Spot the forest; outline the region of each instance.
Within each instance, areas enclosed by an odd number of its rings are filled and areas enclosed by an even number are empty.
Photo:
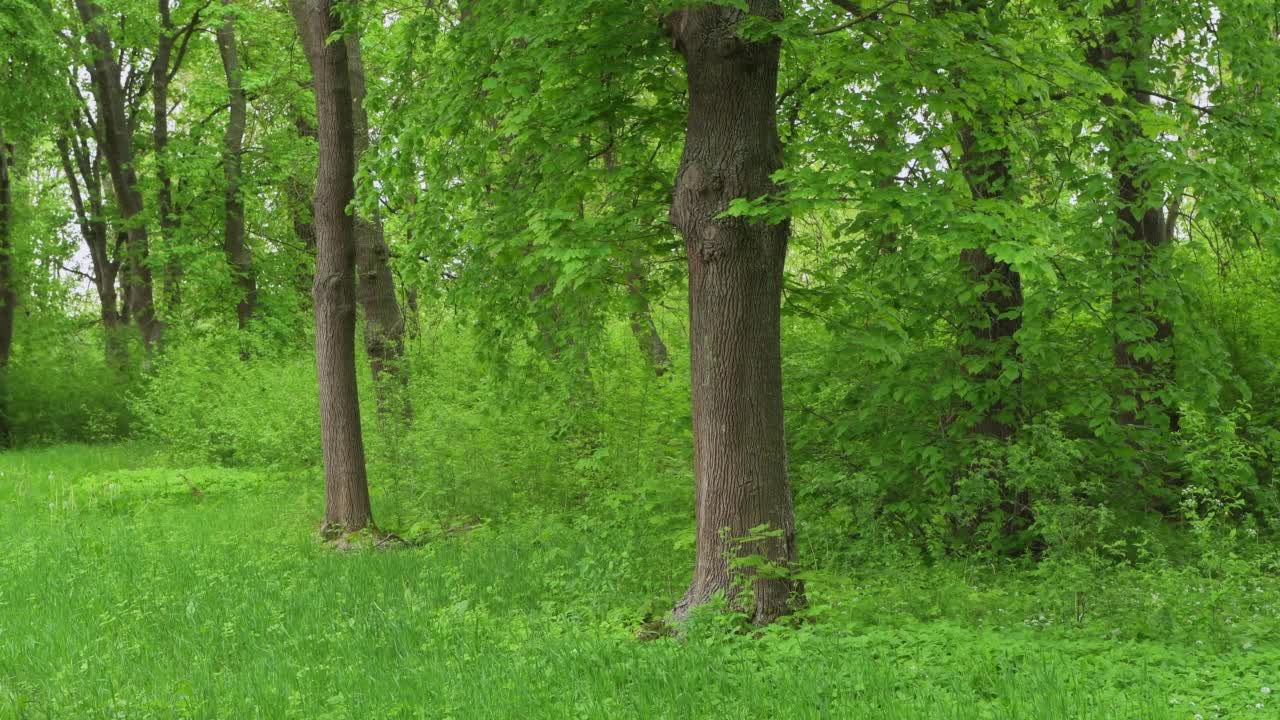
[[[0,719],[855,718],[985,720],[1280,718],[1280,471],[1280,0],[0,0]]]

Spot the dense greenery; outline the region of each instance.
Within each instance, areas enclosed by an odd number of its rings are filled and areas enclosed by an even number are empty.
[[[0,544],[0,717],[956,717],[1267,717],[1280,684],[1280,284],[1280,8],[1274,0],[1132,0],[666,1],[516,0],[509,2],[0,0],[0,440]],[[785,613],[724,595],[684,616],[707,551],[705,482],[720,474],[794,497],[794,535],[734,505],[747,531],[719,553],[746,597],[785,577]],[[356,442],[373,516],[334,523],[334,426],[331,323],[358,305]],[[787,257],[778,303],[763,283],[707,284],[735,256],[750,266],[780,247]],[[757,309],[780,312],[782,388],[769,380],[769,322]],[[781,393],[786,453],[767,452],[768,406]]]
[[[7,551],[0,559],[0,717],[261,718],[723,717],[726,712],[752,716],[945,718],[1270,717],[1280,655],[1276,567],[1220,557],[1188,568],[1155,558],[1136,568],[1067,562],[1023,570],[950,562],[928,566],[909,560],[853,567],[830,562],[810,575],[806,623],[745,636],[714,612],[693,616],[680,638],[636,639],[659,633],[644,621],[687,580],[686,519],[659,501],[689,499],[652,471],[632,473],[658,511],[606,498],[566,514],[564,497],[527,496],[517,509],[498,483],[455,494],[454,475],[427,471],[402,478],[420,497],[385,489],[374,498],[384,517],[424,495],[445,519],[424,521],[414,531],[427,543],[412,551],[334,553],[311,540],[322,486],[316,473],[230,471],[173,459],[150,445],[74,447],[12,453],[0,460],[0,499],[15,517],[2,528]],[[493,519],[466,518],[472,508],[488,502],[506,509]],[[1211,547],[1226,552],[1225,529],[1210,526]],[[473,438],[479,447],[503,452],[498,436]],[[819,557],[820,546],[805,545],[805,558]],[[557,471],[584,474],[568,460]],[[524,482],[543,482],[534,466]]]

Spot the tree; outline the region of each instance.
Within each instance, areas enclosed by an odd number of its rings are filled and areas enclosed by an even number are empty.
[[[108,240],[109,236],[102,189],[100,154],[92,154],[89,143],[84,137],[83,127],[77,115],[56,139],[63,172],[67,181],[75,217],[83,240],[89,252],[92,269],[92,280],[99,299],[101,320],[104,334],[104,355],[109,365],[118,371],[124,370],[128,359],[121,331],[128,307],[120,307],[116,285],[121,265],[121,258],[113,255]],[[116,245],[118,253],[123,243]]]
[[[321,533],[329,537],[373,526],[358,402],[355,354],[355,264],[356,242],[353,217],[346,211],[354,198],[355,138],[346,46],[341,42],[329,42],[329,38],[343,28],[335,0],[290,0],[290,6],[312,71],[320,158],[313,204],[316,239],[316,272],[314,282],[316,357],[320,399],[322,446],[326,483],[325,515]]]
[[[163,333],[163,325],[155,313],[152,273],[149,262],[149,241],[142,194],[140,190],[133,147],[132,124],[126,110],[126,96],[119,62],[100,7],[91,0],[76,0],[76,4],[91,51],[91,60],[86,67],[94,89],[98,118],[100,147],[106,158],[119,209],[123,217],[125,245],[126,304],[129,316],[136,320],[145,346],[149,352],[158,344]]]
[[[405,321],[397,300],[390,264],[390,251],[385,239],[380,213],[376,204],[371,204],[369,211],[356,213],[356,248],[357,296],[364,315],[364,341],[374,380],[380,410],[385,410],[388,403],[386,380],[405,382],[401,361],[404,351]],[[366,152],[369,147],[369,120],[364,105],[366,86],[358,23],[353,23],[345,38],[353,108],[355,157],[362,165],[367,161]]]
[[[180,222],[173,198],[173,185],[168,156],[169,128],[169,85],[177,73],[187,52],[191,38],[198,26],[202,8],[195,11],[187,24],[179,30],[175,28],[169,0],[157,0],[160,28],[151,69],[153,116],[153,142],[156,155],[155,170],[158,186],[156,195],[159,214],[159,226],[164,239],[172,242],[180,226]],[[171,312],[180,302],[180,287],[183,271],[180,263],[171,259],[165,266],[164,281],[165,298]],[[176,56],[173,54],[178,41]]]
[[[634,259],[626,276],[626,284],[629,300],[632,306],[629,316],[629,326],[643,356],[656,375],[660,377],[666,374],[671,368],[671,359],[669,351],[658,330],[649,300],[648,283],[644,266],[638,259]]]
[[[242,74],[236,40],[234,11],[229,0],[224,0],[227,12],[216,33],[217,41],[226,80],[229,97],[229,115],[223,138],[224,214],[223,222],[224,228],[223,249],[240,292],[237,304],[237,326],[243,332],[252,320],[257,302],[257,285],[251,252],[245,237],[245,211],[241,193],[243,142],[246,127],[247,101],[242,82]],[[242,347],[242,357],[247,357],[247,348]]]
[[[13,252],[12,229],[12,209],[13,199],[11,169],[14,152],[13,146],[5,139],[4,130],[0,127],[0,445],[7,445],[12,437],[8,414],[7,369],[11,354],[17,296],[12,265]]]
[[[1163,394],[1172,377],[1171,347],[1174,335],[1173,322],[1163,306],[1169,289],[1161,287],[1162,268],[1169,262],[1173,228],[1179,212],[1176,202],[1165,209],[1164,195],[1152,178],[1153,164],[1160,162],[1155,156],[1154,138],[1148,137],[1141,120],[1151,111],[1153,49],[1155,37],[1153,9],[1139,0],[1115,0],[1104,13],[1104,37],[1089,53],[1089,62],[1115,83],[1121,92],[1102,96],[1103,106],[1111,110],[1104,121],[1103,135],[1115,193],[1116,219],[1112,244],[1112,312],[1115,325],[1114,361],[1117,368],[1128,375],[1118,406],[1117,421],[1129,425],[1154,419],[1143,411],[1148,406],[1174,430],[1178,422],[1176,411],[1168,406]]]
[[[1016,429],[1016,408],[1009,406],[1008,391],[1000,386],[999,377],[1017,359],[1017,333],[1022,327],[1023,288],[1021,276],[1007,261],[993,257],[990,248],[1000,237],[992,233],[960,252],[960,258],[971,283],[978,289],[976,303],[963,331],[962,350],[969,360],[970,372],[976,382],[992,388],[991,392],[973,394],[983,396],[970,429],[976,435],[1002,440],[1010,440]],[[1016,203],[1017,197],[1012,176],[1009,142],[1002,119],[987,108],[995,100],[981,95],[991,82],[974,87],[967,82],[971,69],[983,67],[979,58],[951,70],[961,80],[958,94],[962,98],[972,98],[961,112],[952,112],[959,149],[956,165],[967,184],[972,201],[980,207],[993,202]],[[984,14],[986,0],[948,0],[937,7],[947,20],[965,27],[962,38],[965,45],[978,46],[980,28],[974,26]],[[999,21],[999,8],[985,14],[989,22]],[[959,19],[945,16],[948,11],[967,15]],[[990,81],[990,77],[979,76],[980,81]]]
[[[740,28],[747,19],[781,20],[781,4],[776,0],[749,0],[746,10],[716,4],[674,11],[663,21],[686,65],[689,103],[687,133],[669,217],[684,238],[688,268],[696,517],[696,562],[690,587],[675,609],[677,619],[721,593],[742,606],[754,623],[769,623],[794,607],[802,586],[788,575],[795,558],[795,530],[784,437],[780,337],[780,306],[789,222],[764,223],[724,215],[735,199],[757,200],[778,193],[771,175],[783,165],[775,111],[780,49],[778,38],[745,38]],[[751,557],[755,567],[738,568]]]

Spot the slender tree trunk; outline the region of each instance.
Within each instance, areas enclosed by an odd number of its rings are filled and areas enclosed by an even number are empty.
[[[984,244],[961,251],[961,261],[972,284],[983,288],[970,315],[961,351],[978,368],[969,370],[971,381],[978,386],[977,418],[968,430],[975,435],[1003,442],[1014,437],[1018,428],[1019,411],[1017,393],[1021,385],[1021,372],[1010,388],[999,382],[1008,365],[1018,362],[1018,334],[1023,324],[1023,294],[1021,276],[1008,263],[995,259]],[[958,163],[975,201],[1001,199],[1016,201],[1011,173],[1009,151],[998,141],[995,119],[979,109],[970,124],[962,124],[958,131],[961,151]],[[1034,523],[1033,499],[1028,489],[1013,487],[1002,479],[1000,483],[1000,512],[1005,536],[1012,538],[1023,537]]]
[[[297,275],[297,286],[302,295],[310,296],[314,280],[314,271],[316,248],[316,233],[313,221],[310,197],[313,191],[309,191],[305,183],[295,175],[289,175],[286,187],[295,239],[305,254]],[[294,124],[301,138],[317,139],[316,129],[303,117],[297,117]]]
[[[14,156],[13,144],[8,143],[2,128],[0,128],[0,446],[8,446],[12,440],[12,428],[9,416],[8,389],[8,366],[11,355],[17,297],[14,281],[12,263],[13,248],[12,239],[12,208],[13,198],[11,169]]]
[[[1023,295],[1020,275],[1007,263],[991,256],[985,242],[961,252],[960,260],[972,285],[983,287],[966,325],[967,335],[960,350],[978,368],[969,370],[970,377],[979,387],[976,419],[968,429],[974,434],[1000,440],[1011,439],[1017,428],[1017,403],[997,381],[1009,362],[1016,361],[1018,353],[1016,333],[1021,329]],[[1014,198],[1009,149],[1003,144],[1000,121],[983,107],[970,108],[969,119],[956,121],[960,150],[957,165],[968,185],[971,198],[977,202]],[[942,0],[932,8],[939,15],[958,11],[977,15],[988,8],[986,0]],[[974,32],[968,30],[963,37],[967,43],[976,43],[980,40]],[[965,67],[955,68],[957,78],[963,78]]]
[[[76,125],[57,138],[57,145],[79,227],[91,259],[95,289],[100,300],[100,314],[104,335],[104,357],[108,364],[119,373],[127,369],[128,359],[124,338],[121,333],[122,322],[116,285],[119,266],[118,261],[112,259],[108,246],[108,229],[105,222],[100,177],[79,134],[80,127]]]
[[[245,133],[247,105],[236,42],[234,16],[229,14],[217,30],[216,34],[229,94],[229,120],[224,134],[223,151],[224,194],[224,233],[223,248],[239,291],[237,306],[237,323],[240,330],[246,330],[255,312],[257,299],[257,286],[251,251],[246,241],[244,204],[241,195],[243,139]],[[240,352],[247,360],[247,346]],[[224,5],[231,7],[231,0],[224,0]]]
[[[316,250],[316,232],[315,227],[309,216],[309,212],[305,216],[298,212],[294,212],[291,220],[293,228],[295,239],[304,251],[304,257],[297,274],[297,286],[299,290],[310,296],[314,281],[314,270]],[[296,187],[290,191],[306,192],[298,182]]]
[[[330,536],[373,526],[358,405],[355,354],[355,227],[347,208],[354,196],[355,160],[351,94],[345,44],[326,40],[342,27],[335,0],[290,0],[290,7],[303,42],[314,79],[320,160],[314,199],[314,218],[317,234],[317,266],[314,286],[317,362],[322,428],[322,445],[326,479],[326,497],[323,533]]]
[[[117,260],[119,271],[117,275],[118,282],[119,310],[118,314],[122,324],[127,326],[134,322],[134,306],[131,299],[135,296],[133,285],[136,274],[132,268],[133,258],[127,254],[128,244],[128,233],[122,230],[116,230],[116,247],[122,251]]]
[[[102,149],[106,157],[119,208],[123,218],[127,240],[125,247],[125,273],[128,277],[126,303],[140,330],[145,346],[149,352],[158,344],[164,329],[155,312],[152,274],[149,263],[148,236],[142,198],[135,169],[131,127],[125,112],[125,97],[112,43],[103,24],[98,20],[103,11],[91,0],[74,0],[85,29],[86,37],[93,50],[93,62],[87,68],[95,90],[103,141]]]
[[[400,280],[400,287],[404,294],[405,335],[407,340],[415,340],[421,336],[421,312],[419,298],[419,291],[416,284],[406,283],[401,275]],[[411,214],[418,201],[417,192],[411,192],[405,199]],[[413,236],[412,223],[406,229],[406,247],[413,247]]]
[[[17,297],[14,281],[12,262],[13,249],[12,238],[12,206],[13,200],[12,175],[15,153],[13,144],[9,143],[0,128],[0,372],[7,366],[11,353]]]
[[[671,358],[667,347],[662,339],[653,318],[652,309],[648,299],[647,284],[643,265],[637,260],[633,260],[627,276],[627,291],[631,301],[630,328],[639,345],[641,351],[649,365],[656,375],[660,377],[671,369]]]
[[[1122,96],[1104,96],[1104,104],[1118,110],[1109,113],[1103,129],[1111,172],[1116,190],[1118,226],[1112,242],[1113,280],[1112,312],[1116,326],[1113,353],[1115,365],[1126,377],[1116,421],[1129,425],[1161,418],[1172,429],[1178,429],[1179,419],[1176,409],[1168,407],[1159,395],[1172,380],[1171,346],[1174,338],[1174,325],[1165,313],[1155,283],[1169,254],[1176,209],[1165,210],[1163,202],[1154,202],[1150,170],[1152,161],[1140,117],[1151,104],[1148,75],[1153,39],[1141,0],[1116,0],[1103,15],[1109,25],[1102,45],[1090,52],[1088,60],[1125,90]]]
[[[397,300],[393,275],[390,268],[390,252],[386,243],[379,211],[375,208],[370,214],[356,213],[356,241],[357,297],[364,316],[364,341],[374,380],[380,410],[385,410],[389,404],[388,391],[392,388],[387,381],[396,381],[402,385],[407,378],[403,370],[405,321]],[[350,28],[345,37],[352,92],[355,151],[358,163],[364,161],[369,145],[368,117],[363,104],[366,93],[365,74],[362,59],[359,28]],[[401,393],[398,402],[404,402],[408,399]]]
[[[634,257],[630,260],[626,273],[626,286],[631,307],[630,328],[645,359],[658,377],[664,376],[671,366],[670,355],[654,321],[650,302],[647,274],[643,263],[639,257]],[[614,174],[619,164],[615,147],[617,133],[613,123],[606,123],[606,148],[603,154],[604,165],[610,175]],[[607,73],[601,81],[606,85],[611,81]]]
[[[979,359],[980,369],[971,372],[972,379],[990,390],[1004,370],[1004,366],[1017,358],[1017,332],[1022,328],[1022,307],[1023,297],[1021,277],[1010,265],[991,256],[984,245],[961,251],[961,259],[971,282],[985,288],[978,296],[978,305],[968,327],[969,337],[962,347],[963,354]],[[987,129],[975,130],[975,125],[962,125],[958,132],[961,146],[960,169],[968,182],[972,199],[980,201],[1003,197],[1011,188],[1008,152],[1002,148],[992,149],[992,143],[981,135]],[[979,416],[971,429],[975,434],[1002,440],[1011,439],[1016,429],[1016,407],[1006,391],[998,389],[995,397],[985,397],[979,410]],[[992,120],[977,112],[977,120]]]
[[[685,239],[689,273],[691,370],[697,522],[696,563],[690,587],[675,609],[677,619],[722,592],[758,623],[767,623],[788,612],[802,598],[802,585],[788,576],[795,559],[795,531],[784,435],[780,338],[780,305],[789,223],[772,225],[719,217],[733,199],[767,196],[778,190],[770,176],[783,165],[775,113],[780,42],[743,40],[737,30],[747,13],[719,4],[673,12],[664,22],[686,64],[689,105],[687,132],[670,217]],[[778,20],[782,14],[779,0],[747,0],[750,14]],[[735,558],[758,557],[781,573],[735,566]],[[740,542],[739,538],[758,536],[762,526],[770,535]]]
[[[179,225],[172,193],[172,181],[169,171],[169,159],[167,155],[168,133],[168,95],[170,66],[175,39],[169,0],[157,0],[161,29],[158,37],[156,55],[152,64],[153,142],[156,155],[157,197],[160,230],[163,240],[171,244],[175,241]],[[181,304],[182,267],[178,261],[171,259],[166,263],[164,275],[164,292],[167,310],[171,312]]]

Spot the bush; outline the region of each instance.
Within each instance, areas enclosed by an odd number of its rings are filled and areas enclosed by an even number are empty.
[[[121,439],[131,432],[131,418],[124,396],[136,382],[134,374],[113,369],[106,364],[100,328],[79,318],[29,316],[27,322],[19,323],[12,357],[3,382],[13,444],[20,446],[52,444],[62,442],[97,442]]]
[[[206,497],[242,493],[254,490],[263,484],[265,476],[256,472],[218,468],[197,467],[184,469],[156,468],[132,470],[119,470],[85,476],[73,482],[70,502],[81,503],[116,510],[134,507],[151,502],[188,500],[199,501]]]
[[[235,341],[213,338],[171,345],[157,363],[140,391],[132,396],[130,404],[142,433],[164,441],[177,457],[188,461],[223,465],[297,469],[317,465],[320,459],[319,416],[314,361],[306,356],[291,358],[260,358],[247,362],[239,361]]]

